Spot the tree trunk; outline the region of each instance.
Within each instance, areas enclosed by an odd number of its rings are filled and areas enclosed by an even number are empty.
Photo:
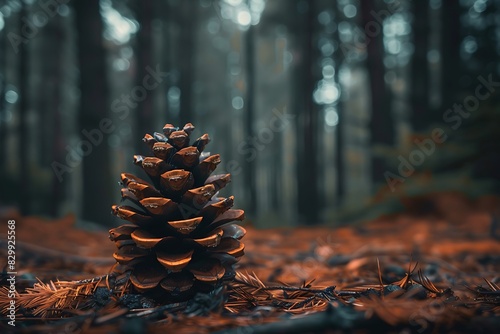
[[[0,33],[0,157],[6,157],[7,142],[6,131],[7,133],[6,106],[5,94],[6,92],[6,72],[7,66],[6,61],[7,39],[5,33]],[[6,174],[6,163],[7,159],[0,159],[0,174],[4,177]],[[7,27],[4,27],[5,30]]]
[[[367,43],[367,59],[366,63],[369,76],[371,99],[370,107],[371,111],[370,131],[371,133],[372,155],[372,178],[375,189],[385,181],[384,174],[387,169],[386,164],[383,158],[378,156],[373,152],[374,147],[387,145],[392,146],[394,143],[394,128],[393,119],[389,102],[389,92],[384,81],[385,69],[383,59],[384,55],[383,34],[379,33],[369,39]],[[380,1],[363,1],[361,4],[361,14],[364,28],[370,22],[374,22],[374,17],[372,12],[379,12],[377,5]],[[382,30],[381,24],[379,29]]]
[[[490,18],[496,17],[498,19],[500,4],[497,0],[497,2],[488,2],[485,11],[481,13],[480,19],[487,23],[484,29],[477,34],[478,48],[474,56],[476,57],[478,66],[472,71],[471,76],[475,78],[479,75],[483,75],[485,77],[492,73],[498,73],[498,48],[493,47],[491,46],[498,45],[497,30],[498,32],[498,24]],[[472,89],[476,84],[471,82],[471,86],[467,90]]]
[[[255,39],[255,26],[250,26],[245,36],[245,47],[246,51],[245,58],[246,85],[247,89],[245,102],[246,106],[245,121],[244,119],[245,129],[245,138],[252,138],[254,135],[254,121],[255,113],[254,108],[255,86],[255,49],[254,45]],[[245,187],[248,191],[249,195],[246,207],[251,216],[256,214],[257,203],[256,186],[256,158],[246,162],[245,171]]]
[[[162,12],[163,23],[162,28],[162,38],[161,57],[160,64],[162,71],[170,72],[172,65],[172,37],[171,33],[172,29],[171,24],[173,15],[172,12],[173,8],[169,1],[163,1],[159,3],[159,7]],[[168,91],[171,86],[170,82],[171,78],[167,78],[167,82],[158,89],[162,89],[161,98],[164,109],[160,111],[163,116],[162,118],[166,124],[174,122],[174,118],[170,109],[169,102],[167,97]],[[160,124],[162,127],[164,124]]]
[[[412,71],[411,78],[411,104],[412,112],[410,118],[414,131],[422,131],[427,129],[433,121],[438,120],[429,107],[429,97],[428,93],[429,85],[429,72],[427,56],[429,48],[429,4],[427,0],[413,1],[413,28],[414,52],[411,67]]]
[[[343,105],[342,99],[339,99],[336,106],[338,117],[338,122],[335,130],[336,138],[336,163],[337,179],[336,198],[337,206],[342,205],[345,192],[345,162],[344,151],[345,147],[344,134],[344,129],[345,125]],[[334,81],[340,86],[340,77],[339,79],[340,68],[344,61],[344,55],[339,47],[334,53],[335,69]],[[337,4],[332,4],[335,15],[336,22],[340,22],[342,13],[338,8]],[[334,36],[334,41],[340,41],[338,29],[335,29]]]
[[[460,46],[462,37],[461,34],[460,13],[461,13],[459,1],[443,1],[441,8],[441,20],[442,24],[441,41],[441,66],[442,70],[441,91],[442,98],[441,109],[442,111],[452,107],[456,100],[460,88],[459,83],[463,67],[460,60]]]
[[[112,198],[111,193],[116,187],[116,176],[112,176],[110,172],[110,154],[106,136],[100,128],[103,123],[108,125],[102,127],[109,132],[109,124],[108,111],[110,107],[108,101],[107,71],[105,65],[106,56],[102,41],[103,25],[99,9],[99,0],[74,0],[76,20],[76,27],[78,35],[78,55],[80,74],[80,88],[81,92],[79,116],[79,129],[94,133],[93,143],[82,133],[81,142],[90,143],[90,153],[83,157],[83,192],[82,215],[84,219],[104,224],[111,222],[110,209]]]
[[[27,127],[27,114],[29,106],[29,86],[28,69],[29,63],[27,46],[28,47],[29,43],[20,43],[18,55],[18,79],[19,85],[18,124],[17,131],[19,140],[18,151],[20,165],[19,168],[19,178],[20,196],[19,200],[20,210],[23,215],[29,214],[31,206],[31,191],[32,187],[28,156],[29,152],[26,141],[30,142]],[[19,32],[21,32],[25,24],[23,20],[28,14],[27,6],[24,2],[20,2],[21,9],[19,13]]]
[[[153,61],[152,25],[153,5],[152,1],[143,1],[137,0],[136,7],[137,18],[140,25],[140,29],[137,36],[137,46],[135,52],[137,59],[137,63],[135,83],[137,87],[143,87],[143,80],[148,74],[147,67],[154,68],[156,67]],[[145,148],[144,143],[140,140],[146,133],[150,133],[155,128],[153,122],[154,118],[153,101],[153,90],[147,90],[145,99],[141,101],[137,101],[137,105],[135,114],[136,124],[135,146],[137,152],[143,152]]]
[[[314,103],[312,97],[315,84],[317,79],[313,73],[313,67],[315,62],[316,52],[316,48],[313,42],[314,36],[314,28],[316,19],[315,6],[315,1],[309,1],[307,13],[304,19],[304,30],[302,42],[302,48],[304,55],[299,71],[300,78],[296,78],[300,84],[299,91],[305,96],[303,102],[300,107],[302,115],[298,116],[298,137],[302,145],[297,145],[298,149],[298,206],[299,220],[306,224],[314,224],[318,223],[319,216],[318,193],[318,156],[318,152],[317,148],[318,144],[317,135],[318,112],[317,107]]]
[[[52,101],[51,106],[51,114],[50,118],[53,119],[51,133],[51,158],[57,161],[63,161],[64,157],[62,129],[62,116],[60,111],[62,102],[61,94],[63,78],[63,70],[62,72],[63,61],[64,43],[67,42],[65,29],[62,25],[62,18],[58,17],[51,22],[53,32],[52,36],[55,37],[52,42],[54,47],[53,51],[54,55],[51,60],[53,63],[52,84],[51,86],[52,90],[49,95]],[[55,174],[52,174],[52,189],[49,204],[50,205],[49,212],[52,216],[57,216],[59,212],[59,207],[61,203],[63,195],[63,184],[58,179]]]
[[[178,23],[181,29],[180,40],[182,47],[178,48],[179,53],[178,62],[180,65],[180,78],[179,87],[181,92],[180,99],[180,103],[179,126],[182,127],[185,123],[192,122],[196,122],[193,118],[192,90],[193,80],[194,78],[193,73],[195,65],[195,59],[194,55],[195,49],[196,23],[197,13],[198,6],[193,7],[191,2],[185,1],[179,4],[181,13]]]

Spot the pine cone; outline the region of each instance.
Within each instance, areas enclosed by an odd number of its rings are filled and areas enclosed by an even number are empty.
[[[168,123],[163,129],[164,135],[159,133],[146,134],[143,140],[152,150],[155,157],[134,156],[135,164],[141,166],[151,180],[151,184],[133,175],[126,173],[121,173],[121,180],[124,187],[121,191],[123,198],[135,204],[135,206],[115,205],[111,208],[114,215],[131,223],[109,230],[110,238],[119,249],[113,255],[117,262],[112,270],[117,275],[127,275],[132,288],[139,292],[151,292],[156,296],[164,295],[168,297],[183,298],[199,291],[209,291],[218,283],[234,278],[233,264],[243,255],[244,245],[239,241],[246,233],[245,229],[231,222],[244,219],[244,210],[232,210],[234,197],[224,198],[216,195],[230,180],[230,174],[210,175],[220,162],[220,156],[216,154],[202,153],[210,138],[205,134],[189,145],[189,137],[195,126],[189,123],[181,130]]]

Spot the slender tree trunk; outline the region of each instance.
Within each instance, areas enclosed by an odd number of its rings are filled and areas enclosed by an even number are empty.
[[[371,141],[372,147],[383,145],[393,146],[394,142],[394,128],[393,119],[389,102],[389,92],[384,81],[385,69],[383,59],[384,55],[383,34],[381,33],[371,37],[367,45],[367,59],[366,63],[369,76],[370,89],[371,95],[370,99],[371,119],[370,123]],[[384,159],[372,153],[372,178],[375,189],[385,181],[384,174],[387,169]],[[378,5],[381,1],[363,1],[361,4],[361,12],[363,27],[370,22],[374,22],[373,11],[379,12]]]
[[[497,42],[498,38],[496,37],[497,31],[497,25],[494,20],[489,19],[495,17],[498,19],[500,4],[498,1],[487,2],[486,10],[481,13],[481,19],[487,23],[484,29],[477,35],[478,49],[475,54],[480,64],[480,68],[472,72],[472,76],[475,77],[480,74],[487,76],[498,71],[498,54],[497,50],[494,46]],[[467,91],[469,91],[468,87]]]
[[[197,6],[193,7],[190,2],[185,1],[179,4],[181,12],[179,23],[181,30],[180,40],[182,47],[178,48],[179,52],[179,56],[178,60],[181,72],[179,85],[181,93],[180,100],[180,113],[179,118],[181,127],[186,123],[196,121],[193,119],[192,88],[194,76],[195,60],[194,54],[195,50],[196,23],[197,13]]]
[[[250,138],[254,136],[254,127],[253,127],[255,115],[254,107],[255,87],[255,49],[254,45],[255,41],[255,27],[250,25],[245,37],[245,46],[246,52],[245,56],[246,84],[247,86],[245,104],[246,104],[245,123],[245,138]],[[245,174],[245,186],[248,190],[249,196],[247,203],[247,209],[250,215],[255,215],[257,206],[256,183],[255,173],[256,171],[256,159],[253,159],[247,162],[244,170]]]
[[[7,41],[5,33],[0,33],[0,157],[6,157],[7,141],[6,133],[7,131],[6,108],[5,94],[6,92],[6,74],[7,64],[6,59]],[[1,175],[6,175],[6,159],[0,159],[0,171]]]
[[[38,115],[38,119],[42,120],[39,125],[36,142],[38,146],[36,153],[37,163],[42,166],[49,165],[54,158],[46,153],[50,152],[53,133],[52,130],[53,123],[45,121],[52,118],[50,114],[53,107],[52,103],[52,96],[46,92],[54,88],[54,70],[53,66],[56,58],[60,56],[55,54],[52,58],[43,63],[39,69],[39,72],[43,78],[39,83],[39,87],[35,94],[37,94],[37,107],[36,111]],[[48,47],[46,48],[51,50],[50,53],[54,52],[53,48],[56,43],[53,38],[48,37],[46,42]],[[43,50],[45,48],[41,47],[39,51]]]
[[[163,1],[158,5],[162,11],[163,22],[162,31],[163,35],[162,44],[162,56],[160,62],[162,70],[170,72],[172,60],[171,23],[173,17],[172,12],[173,9],[169,1]],[[160,94],[162,98],[162,103],[165,109],[161,111],[165,123],[173,123],[173,115],[172,115],[169,107],[169,103],[167,98],[168,90],[171,87],[169,78],[167,78],[167,82],[160,88],[164,93]],[[164,124],[161,124],[162,127]]]
[[[436,115],[432,115],[432,111],[429,107],[429,70],[427,56],[429,49],[429,5],[428,0],[421,0],[417,1],[413,1],[413,37],[415,48],[412,61],[411,88],[411,105],[412,111],[410,119],[414,130],[418,131],[422,131],[428,128],[433,121],[437,119]]]
[[[153,3],[150,1],[143,1],[137,0],[136,7],[137,18],[140,25],[140,29],[137,38],[137,47],[135,53],[137,56],[137,65],[135,82],[137,87],[143,87],[143,80],[148,74],[147,67],[156,68],[153,62],[152,24],[153,10]],[[136,118],[136,136],[135,134],[136,151],[141,153],[145,149],[144,145],[140,139],[147,133],[150,133],[154,128],[153,91],[147,90],[145,99],[141,101],[137,101],[137,105],[135,114]]]
[[[336,127],[336,159],[337,181],[336,195],[338,207],[342,204],[345,193],[345,160],[344,153],[345,149],[344,132],[344,128],[345,124],[342,98],[338,100],[336,107],[338,115],[338,123]],[[344,61],[344,55],[339,47],[334,54],[335,66],[335,70],[334,81],[340,86],[339,74],[341,65]],[[332,6],[335,13],[336,24],[341,21],[342,12],[338,10],[337,4],[333,4]],[[338,29],[335,29],[334,36],[334,41],[340,41]]]
[[[37,163],[42,166],[49,166],[52,161],[62,161],[56,159],[48,152],[52,152],[54,139],[56,135],[54,131],[55,122],[61,122],[55,115],[58,111],[59,106],[55,100],[60,98],[55,93],[61,85],[60,68],[62,59],[64,32],[61,28],[62,21],[59,16],[54,16],[40,32],[39,40],[34,46],[38,53],[51,56],[38,62],[33,71],[40,74],[42,79],[38,81],[38,87],[34,93],[36,96],[36,106],[37,118],[41,120],[37,126],[37,137],[36,141],[38,146],[37,153]]]
[[[460,15],[461,13],[459,1],[443,1],[441,8],[441,20],[442,24],[441,43],[441,66],[442,70],[441,91],[442,100],[441,112],[453,106],[460,88],[459,83],[463,67],[460,60],[460,46],[462,37],[460,29]]]
[[[313,92],[316,80],[313,69],[315,61],[316,49],[313,42],[314,36],[314,29],[316,18],[315,5],[315,1],[308,1],[308,10],[305,19],[302,50],[304,50],[304,56],[301,67],[301,75],[304,81],[298,81],[306,83],[302,87],[302,91],[305,96],[303,107],[302,114],[298,123],[299,131],[299,137],[303,144],[298,146],[299,150],[298,157],[298,205],[299,219],[306,224],[314,224],[318,223],[318,172],[318,152],[317,148],[318,144],[317,136],[318,130],[317,125],[318,123],[317,108],[312,99]]]
[[[18,152],[20,165],[19,168],[19,173],[20,201],[20,210],[23,215],[29,214],[31,206],[31,191],[32,187],[28,156],[29,152],[26,146],[29,141],[27,123],[27,114],[29,106],[29,84],[28,71],[29,61],[27,48],[30,43],[20,43],[18,55],[18,79],[19,85],[18,126],[17,131],[19,138]],[[25,24],[23,20],[28,13],[25,2],[20,2],[21,9],[19,13],[19,31],[21,32]]]
[[[336,158],[337,180],[337,186],[336,191],[337,205],[342,205],[345,192],[345,160],[344,153],[345,149],[344,132],[344,110],[340,101],[337,105],[337,111],[339,119],[338,123],[336,127]]]
[[[102,122],[108,124],[106,128],[109,132],[109,124],[108,111],[110,107],[108,101],[107,71],[105,65],[106,54],[102,42],[103,25],[99,9],[99,0],[74,0],[76,20],[76,27],[78,34],[78,55],[80,74],[80,86],[81,92],[79,118],[79,129],[95,133],[100,133],[102,137],[94,136],[95,144],[91,144],[91,151],[83,159],[83,194],[82,215],[84,219],[104,224],[108,223],[111,219],[109,214],[112,196],[111,191],[116,188],[116,177],[112,177],[110,170],[110,154],[106,136],[100,129]],[[89,139],[82,134],[81,140],[90,143]]]
[[[63,161],[64,156],[61,119],[62,116],[60,111],[62,102],[61,93],[63,77],[63,73],[62,69],[63,65],[64,43],[67,41],[62,19],[58,17],[53,19],[53,33],[54,56],[52,60],[53,64],[52,90],[50,95],[52,102],[51,119],[53,119],[51,133],[51,146],[52,158],[56,161]],[[52,174],[52,187],[49,212],[52,216],[57,216],[63,195],[63,184],[58,179],[55,174]]]

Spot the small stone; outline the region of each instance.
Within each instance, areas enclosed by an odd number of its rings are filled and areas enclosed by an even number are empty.
[[[346,255],[341,254],[337,254],[332,256],[327,260],[327,264],[330,266],[344,265],[348,263],[351,259],[351,257]]]
[[[386,285],[388,286],[384,287],[384,295],[387,295],[396,291],[399,291],[403,289],[397,285],[390,284],[392,285]]]

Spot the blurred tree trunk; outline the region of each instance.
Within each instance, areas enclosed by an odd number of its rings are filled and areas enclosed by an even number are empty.
[[[410,119],[412,126],[415,131],[422,131],[427,129],[433,121],[437,120],[436,115],[432,115],[433,111],[429,107],[429,96],[428,92],[429,86],[429,70],[427,56],[429,49],[429,5],[428,0],[421,0],[417,1],[413,1],[413,32],[414,50],[411,67],[412,71],[411,78],[411,105],[412,111]]]
[[[7,142],[6,131],[7,133],[6,106],[5,94],[6,92],[6,77],[7,63],[6,59],[7,45],[7,39],[5,33],[0,33],[0,157],[6,157]],[[0,159],[0,173],[2,176],[6,175],[6,165],[7,159]],[[8,27],[4,27],[5,30]]]
[[[23,215],[30,214],[32,187],[29,162],[29,152],[26,142],[30,141],[27,125],[27,116],[29,105],[29,73],[28,68],[29,64],[28,53],[28,49],[29,43],[20,43],[17,56],[18,62],[18,82],[19,86],[18,123],[17,131],[19,140],[18,151],[20,165],[19,168],[19,178],[20,196],[19,200],[20,210]],[[25,25],[24,19],[28,16],[27,4],[20,2],[21,8],[19,14],[19,33],[21,34]]]
[[[336,128],[336,159],[337,181],[336,195],[337,201],[337,205],[341,205],[345,194],[345,157],[344,153],[345,149],[344,132],[345,124],[344,115],[344,111],[341,104],[340,100],[337,106],[337,111],[339,119]]]
[[[65,33],[61,27],[62,23],[61,17],[57,15],[48,21],[46,26],[40,32],[40,42],[33,45],[37,53],[42,54],[51,54],[52,56],[40,60],[32,71],[40,73],[41,80],[37,81],[38,85],[36,100],[38,118],[40,121],[37,127],[37,142],[40,148],[36,151],[38,164],[42,166],[48,166],[53,161],[60,161],[48,152],[52,152],[54,140],[57,135],[54,131],[55,123],[61,120],[57,117],[60,100],[59,90],[63,80],[60,69],[64,50]],[[54,120],[51,122],[46,120]]]
[[[389,91],[384,80],[385,70],[383,61],[384,55],[384,51],[382,26],[380,23],[380,33],[367,37],[367,59],[366,63],[369,76],[370,89],[371,95],[370,100],[371,118],[370,125],[372,152],[372,178],[375,190],[379,184],[385,183],[384,174],[387,169],[384,159],[374,152],[374,148],[387,145],[392,146],[394,143],[394,126],[390,103]],[[362,1],[361,5],[362,27],[364,27],[369,23],[376,22],[372,12],[378,12],[383,8],[378,8],[382,1]]]
[[[180,37],[180,47],[177,48],[178,54],[178,61],[180,68],[180,77],[179,86],[181,94],[180,97],[180,112],[179,117],[180,123],[177,125],[181,127],[186,123],[195,121],[193,118],[192,89],[193,81],[194,77],[193,73],[195,66],[195,59],[194,55],[195,49],[195,40],[197,25],[196,26],[198,5],[193,7],[192,2],[184,1],[179,4],[180,8],[180,14],[178,18],[178,24],[181,30]]]
[[[296,90],[293,94],[297,99],[297,132],[298,143],[297,147],[298,193],[298,205],[299,220],[304,223],[309,224],[314,224],[318,223],[319,216],[318,189],[318,182],[317,178],[318,174],[318,142],[317,138],[318,110],[312,99],[314,87],[317,80],[314,74],[313,67],[316,62],[316,48],[313,42],[314,38],[316,17],[315,8],[315,1],[308,1],[306,14],[300,14],[299,21],[303,24],[297,28],[302,32],[298,36],[301,50],[303,57],[297,69],[295,80],[297,85]]]
[[[64,45],[67,41],[66,36],[66,32],[63,26],[62,17],[56,16],[49,23],[52,39],[51,44],[53,44],[53,57],[48,61],[52,62],[51,67],[53,71],[49,76],[51,82],[50,86],[51,90],[48,95],[51,99],[50,117],[53,121],[44,123],[51,123],[50,137],[51,141],[51,149],[46,150],[46,154],[51,151],[51,159],[58,161],[64,161],[64,157],[62,129],[62,117],[61,112],[62,102],[61,91],[63,88],[62,82],[64,81],[62,68],[64,59]],[[50,207],[48,212],[53,216],[57,216],[63,195],[63,184],[58,179],[54,173],[52,173],[52,189],[49,202]]]
[[[474,69],[474,73],[471,74],[475,78],[479,75],[486,77],[490,74],[494,73],[498,73],[498,48],[492,47],[498,44],[498,38],[496,36],[498,28],[498,23],[492,18],[496,18],[498,22],[500,13],[499,11],[500,7],[500,2],[496,1],[497,2],[487,2],[485,11],[481,13],[481,19],[486,23],[484,29],[480,31],[477,35],[478,48],[475,54],[478,66]],[[474,81],[471,88],[477,84]]]
[[[337,182],[336,195],[337,201],[337,205],[341,206],[345,193],[345,165],[344,148],[345,150],[344,132],[345,124],[342,98],[340,98],[337,103],[336,107],[338,116],[338,122],[336,126],[336,160]],[[342,95],[342,88],[340,85],[340,80],[339,76],[340,68],[344,61],[344,55],[340,48],[337,48],[334,54],[335,68],[334,80],[339,86]],[[339,10],[337,4],[332,4],[334,15],[336,25],[343,19],[344,19],[342,11]],[[335,28],[334,36],[334,40],[340,42],[339,31]]]
[[[169,1],[163,1],[159,3],[159,7],[162,13],[163,22],[162,29],[162,43],[161,52],[162,56],[160,61],[160,65],[162,70],[170,73],[172,64],[172,50],[171,33],[172,29],[171,24],[173,15],[172,14],[173,9]],[[171,78],[169,77],[164,85],[160,88],[163,92],[160,95],[162,99],[162,104],[165,109],[159,111],[163,115],[162,119],[166,122],[170,123],[174,122],[172,113],[169,107],[168,95],[168,91],[171,86],[170,82]],[[165,124],[160,124],[161,127]]]
[[[459,1],[443,1],[441,7],[441,22],[442,26],[441,39],[441,66],[442,70],[441,91],[442,97],[440,109],[443,111],[448,108],[451,108],[455,102],[460,88],[459,84],[463,67],[460,60],[461,29],[460,16],[461,13]]]
[[[42,120],[51,119],[50,113],[52,108],[51,102],[52,96],[46,91],[53,89],[54,81],[54,66],[57,66],[55,60],[59,55],[55,55],[49,59],[39,63],[35,71],[39,72],[42,79],[38,81],[38,88],[35,92],[36,96],[36,106],[37,118],[41,120],[38,126],[37,133],[37,141],[38,148],[36,151],[36,159],[38,164],[42,166],[49,165],[55,158],[46,153],[51,152],[52,122],[47,122]],[[43,44],[34,46],[40,54],[51,54],[57,46],[58,42],[52,37],[55,32],[52,22],[49,22],[42,33]]]
[[[255,41],[255,27],[251,25],[245,35],[245,48],[246,52],[245,57],[246,88],[245,111],[246,111],[244,120],[245,128],[245,138],[253,138],[254,134],[254,121],[255,113],[254,108],[255,86],[255,49],[254,45]],[[255,215],[257,206],[256,183],[256,159],[250,159],[246,164],[244,171],[245,182],[245,186],[249,194],[248,201],[246,206],[250,215]]]
[[[108,101],[107,70],[105,65],[106,57],[102,39],[103,25],[99,9],[99,0],[74,0],[74,4],[76,20],[76,28],[78,35],[78,57],[80,73],[80,96],[79,129],[101,134],[100,141],[98,136],[93,136],[96,144],[92,144],[90,153],[83,158],[83,192],[82,215],[84,219],[104,224],[111,222],[110,210],[112,190],[116,189],[115,182],[117,176],[113,177],[110,172],[110,152],[106,136],[100,129],[100,123],[108,119],[108,111],[110,107]],[[90,142],[88,138],[82,135],[82,141]]]
[[[140,25],[140,29],[138,33],[135,53],[137,61],[136,75],[135,82],[136,87],[144,87],[143,81],[145,77],[149,75],[147,68],[155,70],[156,66],[153,63],[152,21],[153,15],[153,2],[136,0],[135,7],[137,19]],[[135,113],[136,132],[134,141],[137,152],[143,152],[145,148],[144,143],[140,140],[146,133],[150,133],[156,128],[153,122],[154,118],[153,101],[153,90],[146,90],[146,94],[145,98],[138,101]]]

